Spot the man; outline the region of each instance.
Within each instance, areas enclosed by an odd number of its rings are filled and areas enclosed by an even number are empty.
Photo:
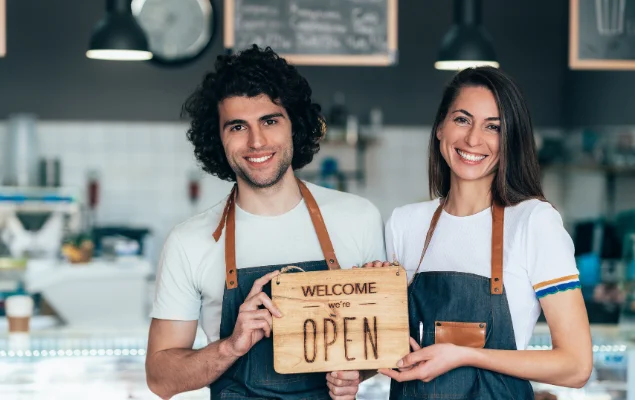
[[[166,240],[160,261],[146,363],[148,386],[164,400],[178,393],[210,386],[212,398],[353,399],[364,374],[357,371],[280,375],[273,370],[272,319],[282,316],[271,301],[269,283],[282,267],[293,264],[309,271],[353,267],[374,260],[385,260],[382,222],[379,212],[370,202],[359,197],[304,183],[296,179],[293,171],[307,165],[317,152],[325,129],[319,106],[311,101],[311,90],[307,81],[294,68],[268,48],[264,50],[255,46],[237,55],[218,57],[214,73],[209,73],[184,106],[184,112],[193,119],[187,136],[194,146],[195,155],[205,171],[222,179],[237,183],[225,200],[174,228]],[[204,349],[192,350],[199,316],[209,343]]]

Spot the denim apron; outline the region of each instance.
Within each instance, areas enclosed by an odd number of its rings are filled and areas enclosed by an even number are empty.
[[[503,284],[503,249],[504,207],[494,204],[492,208],[492,238],[491,279],[471,273],[453,272],[416,272],[408,289],[409,301],[409,317],[410,335],[417,340],[422,347],[433,345],[442,329],[457,327],[455,331],[460,336],[460,328],[468,326],[479,327],[485,332],[484,343],[474,345],[490,349],[517,350],[511,316]],[[501,400],[505,399],[524,400],[535,399],[530,381],[487,370],[471,367],[460,367],[441,375],[427,383],[417,380],[400,383],[393,380],[391,384],[390,399],[460,399]],[[433,216],[419,264],[420,266],[443,209],[444,199]],[[423,328],[421,333],[420,328],[421,322]]]
[[[222,375],[210,385],[212,399],[307,399],[316,400],[329,399],[325,373],[279,374],[275,372],[273,365],[273,339],[264,337],[251,348],[245,355],[241,357]],[[236,186],[233,187],[220,223],[214,235],[217,242],[226,222],[225,242],[226,285],[223,298],[220,331],[220,340],[231,336],[238,316],[239,308],[245,300],[253,285],[255,280],[270,272],[281,269],[289,264],[237,269],[235,255],[235,206]],[[307,207],[325,259],[321,260],[292,263],[307,272],[340,268],[322,216],[316,201],[304,183],[297,180],[303,198]],[[271,298],[270,283],[262,289]]]

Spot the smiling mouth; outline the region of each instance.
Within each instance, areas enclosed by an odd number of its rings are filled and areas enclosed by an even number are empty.
[[[263,163],[267,161],[272,158],[275,153],[271,153],[271,154],[263,156],[257,157],[245,157],[245,159],[251,163],[254,163],[258,164]]]
[[[487,155],[469,153],[459,149],[456,149],[457,154],[462,158],[467,161],[473,162],[477,162],[481,161],[487,157]]]

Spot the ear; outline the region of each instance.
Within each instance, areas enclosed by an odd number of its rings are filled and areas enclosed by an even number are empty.
[[[438,140],[441,140],[442,136],[442,133],[440,128],[438,128],[436,132],[436,136]]]

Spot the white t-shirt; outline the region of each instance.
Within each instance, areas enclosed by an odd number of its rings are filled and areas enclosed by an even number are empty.
[[[187,321],[199,319],[209,342],[219,340],[222,304],[225,282],[225,263],[224,259],[225,231],[217,244],[212,235],[220,220],[226,203],[226,198],[206,211],[176,226],[170,233],[164,245],[159,262],[152,318]],[[262,216],[251,214],[236,206],[236,261],[237,269],[308,261],[325,260],[306,206],[303,199],[297,206],[283,215],[275,216]],[[341,268],[350,268],[374,260],[385,260],[383,225],[380,213],[372,203],[360,197],[306,183],[319,207]]]
[[[579,285],[573,242],[564,228],[560,215],[549,203],[536,200],[529,200],[505,209],[504,233],[503,282],[512,318],[517,348],[526,349],[540,313],[539,297],[570,289]],[[471,273],[491,278],[491,241],[492,223],[491,208],[473,215],[464,217],[453,216],[443,210],[419,271],[453,271]],[[386,226],[386,250],[389,261],[395,259],[403,265],[411,279],[417,269],[425,239],[432,217],[439,204],[438,200],[408,205],[395,209]]]

